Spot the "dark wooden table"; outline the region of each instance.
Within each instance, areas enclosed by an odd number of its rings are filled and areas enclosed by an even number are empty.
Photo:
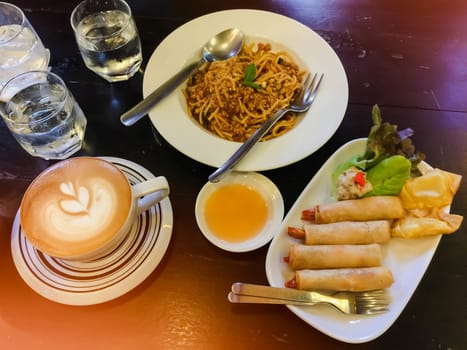
[[[213,169],[188,158],[156,135],[148,117],[131,127],[124,127],[118,117],[142,98],[142,73],[123,83],[109,84],[86,69],[80,57],[69,22],[70,11],[79,2],[66,0],[16,0],[12,1],[24,10],[46,46],[51,50],[51,68],[66,81],[88,118],[85,147],[78,155],[114,156],[128,159],[168,178],[172,191],[170,197],[174,213],[173,235],[168,249],[161,263],[145,281],[129,293],[115,300],[94,306],[68,306],[50,301],[37,294],[26,285],[14,268],[10,247],[11,226],[24,190],[37,174],[52,163],[28,155],[17,145],[2,121],[0,125],[0,269],[2,276],[0,291],[0,349],[286,349],[465,349],[467,345],[467,233],[465,224],[454,234],[443,238],[426,273],[407,306],[390,329],[377,339],[360,345],[345,344],[324,335],[301,320],[283,306],[231,305],[225,298],[230,285],[236,281],[266,284],[265,261],[267,246],[252,252],[239,254],[222,251],[208,242],[197,228],[194,213],[195,198]],[[349,82],[349,103],[343,122],[331,139],[319,150],[305,159],[283,168],[262,172],[275,182],[282,193],[287,211],[317,170],[338,147],[347,141],[368,135],[371,105],[380,104],[384,118],[402,128],[411,127],[416,131],[413,141],[434,166],[460,174],[467,174],[467,4],[464,0],[417,2],[394,0],[318,1],[314,0],[186,1],[150,1],[134,0],[129,2],[133,10],[142,41],[145,65],[156,47],[169,33],[193,18],[215,11],[234,8],[251,8],[277,12],[300,21],[321,35],[336,52],[343,63]],[[452,213],[467,215],[467,187],[464,181],[452,204]]]

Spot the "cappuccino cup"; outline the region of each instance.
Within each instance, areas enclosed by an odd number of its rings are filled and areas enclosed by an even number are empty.
[[[169,195],[169,186],[165,177],[161,176],[131,185],[123,172],[109,161],[94,157],[75,157],[54,164],[38,175],[28,187],[22,199],[20,207],[20,219],[21,229],[28,241],[38,250],[50,256],[62,259],[83,261],[96,259],[110,253],[124,240],[138,216]]]

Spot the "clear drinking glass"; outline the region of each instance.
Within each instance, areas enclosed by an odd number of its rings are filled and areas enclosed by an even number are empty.
[[[87,121],[81,109],[61,78],[53,73],[45,71],[29,71],[15,77],[6,83],[0,92],[0,100],[5,101],[0,103],[0,111],[5,123],[21,146],[31,155],[47,159],[65,159],[80,149],[82,145]]]
[[[10,79],[14,76],[29,70],[44,70],[48,66],[49,60],[49,50],[46,49],[35,31],[21,9],[11,3],[0,2],[0,88]]]
[[[128,4],[122,0],[85,0],[74,9],[71,15],[71,25],[74,31],[77,43],[83,59],[88,68],[108,81],[113,82],[127,80],[137,72],[142,62],[142,56],[140,38]]]

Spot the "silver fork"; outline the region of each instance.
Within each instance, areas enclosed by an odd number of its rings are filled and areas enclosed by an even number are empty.
[[[291,105],[286,108],[280,109],[277,111],[241,145],[237,151],[219,168],[209,176],[209,182],[217,182],[234,168],[244,157],[247,153],[271,128],[287,111],[302,112],[307,111],[315,99],[318,89],[324,75],[322,73],[319,79],[315,84],[316,79],[318,75],[316,73],[311,80],[311,74],[308,74],[302,86],[302,88],[299,94]]]
[[[300,305],[308,305],[327,304],[346,314],[375,314],[385,312],[389,310],[388,306],[390,301],[389,295],[383,290],[379,290],[360,292],[328,292],[305,291],[288,288],[282,288],[250,284],[237,282],[232,285],[231,291],[228,295],[229,301],[233,303],[250,303],[273,304]]]

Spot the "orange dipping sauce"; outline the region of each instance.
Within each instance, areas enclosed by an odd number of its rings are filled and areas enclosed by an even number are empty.
[[[223,186],[215,190],[206,201],[205,210],[205,217],[206,223],[209,228],[218,238],[234,243],[245,241],[259,234],[264,227],[268,218],[268,207],[266,202],[262,195],[255,190],[243,184],[236,183]]]

